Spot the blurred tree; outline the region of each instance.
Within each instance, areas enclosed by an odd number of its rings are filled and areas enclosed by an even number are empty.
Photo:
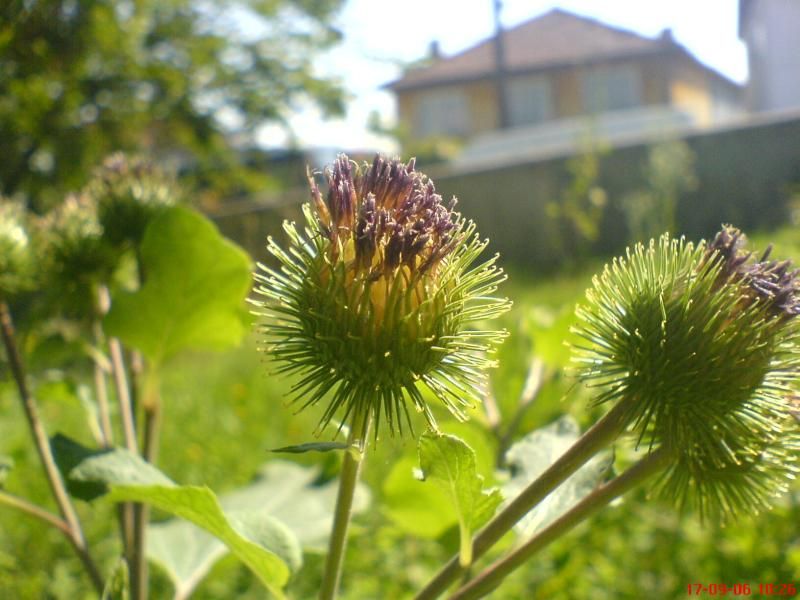
[[[264,176],[243,165],[232,146],[248,146],[258,125],[265,122],[284,122],[292,102],[310,98],[328,114],[338,114],[344,109],[341,82],[315,76],[311,65],[314,54],[335,44],[342,36],[329,22],[343,0],[48,0],[4,0],[0,10],[0,194],[21,195],[41,207],[84,183],[91,168],[112,150],[138,150],[175,163],[194,178],[198,187],[217,197],[245,192],[265,183]]]

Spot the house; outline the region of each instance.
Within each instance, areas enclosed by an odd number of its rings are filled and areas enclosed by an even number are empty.
[[[560,9],[556,9],[498,34],[452,57],[432,56],[426,65],[406,71],[401,78],[386,86],[396,94],[399,121],[414,138],[452,137],[467,141],[487,132],[548,125],[589,115],[620,114],[658,108],[679,114],[693,126],[710,125],[741,109],[740,86],[700,62],[674,40],[669,29],[653,40]]]
[[[739,0],[739,37],[747,44],[750,75],[745,94],[747,107],[753,111],[785,110],[800,107],[800,21],[800,2],[796,0]]]

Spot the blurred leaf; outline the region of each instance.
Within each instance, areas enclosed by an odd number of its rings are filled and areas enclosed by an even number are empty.
[[[503,499],[498,489],[483,491],[483,478],[477,472],[475,452],[463,441],[453,435],[425,433],[420,439],[418,445],[420,467],[425,481],[430,481],[443,490],[455,508],[458,519],[460,538],[460,563],[467,567],[472,561],[471,539],[472,532],[485,522],[493,513]]]
[[[217,561],[228,553],[228,549],[222,542],[206,531],[186,521],[178,519],[171,519],[167,521],[153,524],[148,528],[147,547],[147,558],[160,566],[169,577],[175,587],[174,596],[176,600],[188,598],[195,588],[208,573]]]
[[[52,437],[50,441],[56,463],[66,480],[68,491],[72,496],[89,502],[106,493],[109,485],[119,484],[158,485],[172,485],[171,480],[155,467],[127,450],[119,448],[98,450],[92,450],[59,433]]]
[[[281,453],[300,454],[314,451],[319,452],[327,452],[339,450],[344,450],[348,449],[348,444],[343,442],[312,442],[302,444],[284,447],[270,450],[274,453]]]
[[[107,581],[102,595],[101,600],[128,600],[129,596],[128,589],[128,583],[129,575],[126,560],[120,559],[111,575]]]
[[[459,522],[456,512],[445,491],[437,486],[424,485],[412,474],[417,470],[418,460],[411,456],[405,456],[395,463],[385,480],[383,485],[384,509],[392,522],[405,532],[420,538],[435,539]]]
[[[267,511],[293,531],[304,548],[321,552],[325,550],[332,523],[338,485],[336,479],[319,486],[315,484],[319,474],[318,469],[310,469],[289,461],[273,460],[262,466],[255,481],[250,485],[226,494],[221,501],[226,510],[250,510],[261,509]],[[356,514],[365,510],[370,502],[369,489],[363,484],[357,484],[352,510]]]
[[[236,345],[247,330],[242,317],[244,299],[250,289],[250,262],[248,256],[236,245],[222,237],[211,222],[195,211],[177,206],[167,210],[148,226],[141,246],[141,259],[146,276],[145,284],[138,292],[122,293],[115,297],[105,323],[108,333],[119,338],[127,344],[140,350],[154,363],[159,364],[183,349],[221,349]]]
[[[248,511],[269,514],[287,526],[296,536],[301,545],[307,549],[323,551],[332,525],[337,488],[335,480],[319,487],[313,484],[318,471],[283,461],[272,461],[261,468],[259,478],[251,485],[220,497],[220,503],[226,511]],[[220,541],[198,527],[179,519],[151,525],[148,540],[148,557],[162,567],[174,583],[176,599],[187,598],[218,560],[229,551]],[[364,511],[369,501],[368,490],[361,483],[357,488],[353,509],[354,513]]]
[[[290,574],[298,570],[302,562],[302,554],[298,540],[284,524],[261,511],[223,511],[215,495],[208,488],[191,486],[136,486],[114,485],[109,496],[112,501],[142,502],[191,522],[212,534],[226,545],[232,554],[250,568],[273,595],[283,599],[281,589],[288,581]],[[167,550],[171,555],[182,552],[185,548],[173,546]]]
[[[502,488],[504,496],[508,499],[513,499],[562,455],[580,437],[580,431],[576,422],[568,415],[553,423],[529,434],[510,448],[506,454],[506,460],[514,476]],[[609,470],[613,461],[612,451],[603,451],[596,455],[551,493],[536,507],[518,522],[514,529],[521,535],[527,537],[548,525],[589,493],[598,485]]]

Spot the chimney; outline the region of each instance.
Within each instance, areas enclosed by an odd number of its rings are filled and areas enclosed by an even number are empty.
[[[441,58],[441,54],[440,45],[438,40],[432,40],[429,45],[428,58],[432,60],[437,60]]]
[[[675,44],[675,39],[674,41],[673,33],[671,28],[666,28],[662,30],[659,36],[659,40],[666,45],[671,45]]]

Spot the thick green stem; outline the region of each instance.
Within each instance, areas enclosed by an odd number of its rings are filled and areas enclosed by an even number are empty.
[[[525,515],[598,452],[613,442],[624,430],[627,425],[628,407],[627,402],[623,401],[618,404],[585,433],[568,450],[489,522],[476,536],[473,541],[473,560],[476,560],[484,554]],[[415,600],[432,600],[440,595],[464,573],[465,569],[460,563],[457,554],[444,566],[428,584],[415,596]]]
[[[369,426],[369,421],[356,416],[352,421],[350,433],[348,437],[348,448],[344,454],[333,524],[319,598],[323,600],[333,600],[337,594],[346,547],[347,533],[352,509],[353,499],[364,455]]]
[[[449,600],[474,600],[482,597],[491,592],[513,571],[521,566],[536,553],[606,506],[614,499],[626,493],[666,467],[672,459],[672,455],[663,448],[658,448],[619,476],[599,487],[550,525],[537,533],[521,546],[505,557],[490,566],[451,596]]]
[[[23,363],[16,344],[14,328],[9,307],[5,301],[0,300],[0,328],[10,367],[17,386],[20,399],[37,452],[52,493],[64,521],[68,527],[69,533],[67,537],[81,560],[94,585],[100,592],[103,588],[103,580],[89,553],[87,544],[79,521],[52,453],[48,437],[41,419],[37,405],[28,388]]]

